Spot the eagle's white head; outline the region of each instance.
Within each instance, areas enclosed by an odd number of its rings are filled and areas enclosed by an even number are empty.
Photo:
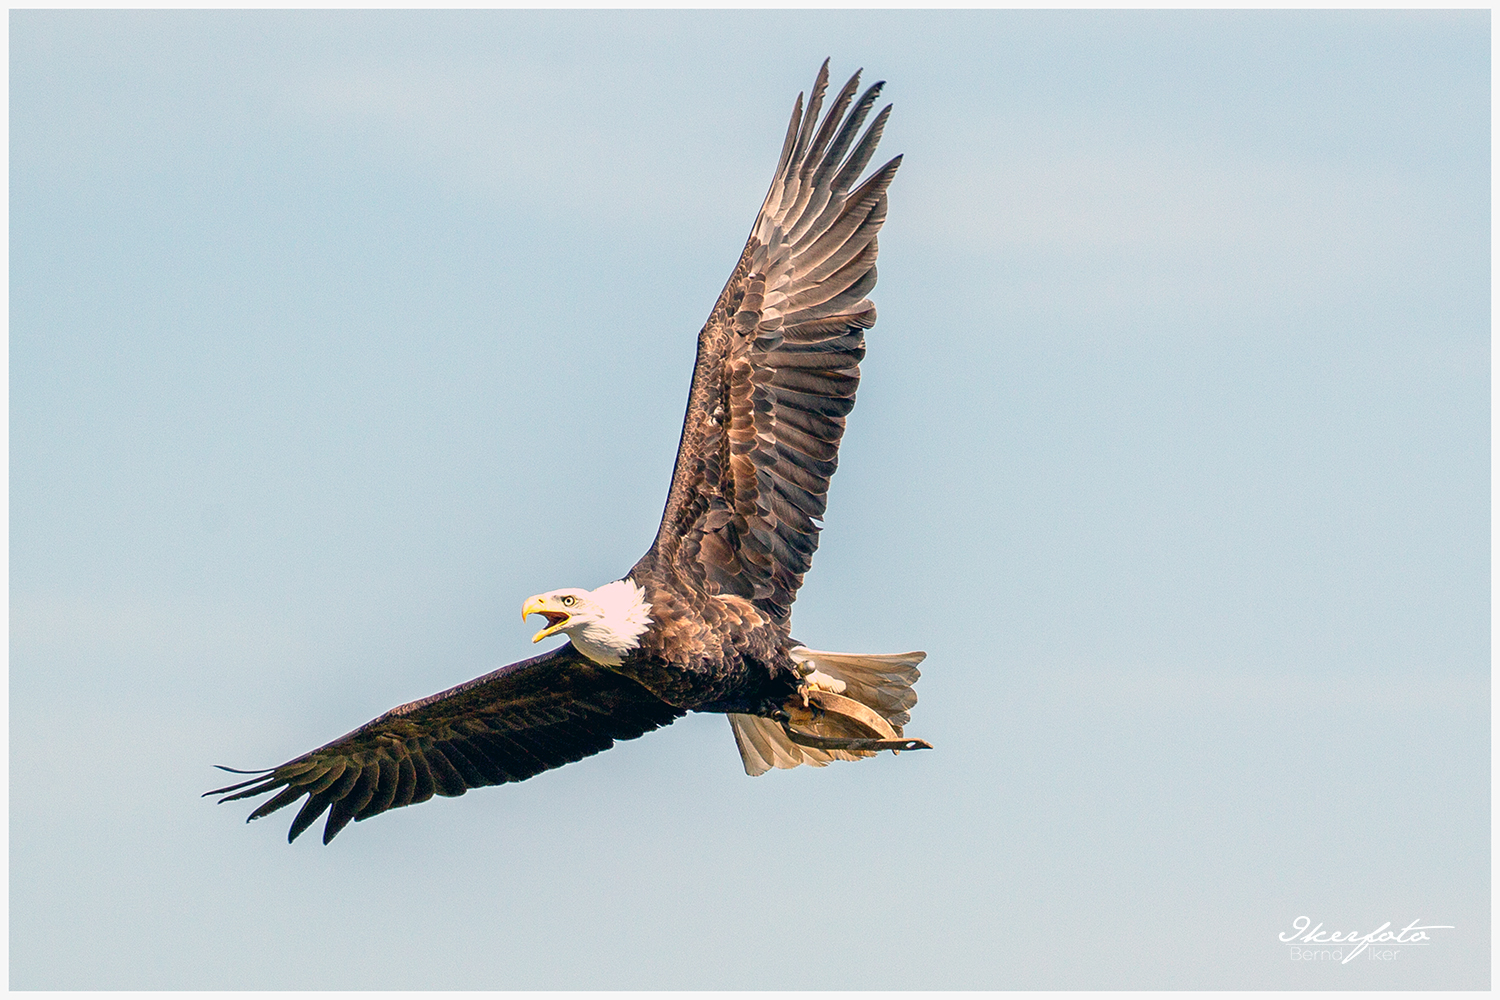
[[[628,578],[589,591],[575,588],[556,590],[528,598],[523,605],[523,620],[532,614],[542,614],[547,620],[547,626],[533,637],[533,643],[560,633],[566,634],[581,653],[594,662],[607,666],[618,666],[629,652],[639,646],[639,637],[651,624],[651,606],[645,599],[644,589]]]

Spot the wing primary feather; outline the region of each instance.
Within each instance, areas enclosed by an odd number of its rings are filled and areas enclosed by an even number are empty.
[[[818,73],[810,94],[798,139],[791,158],[793,163],[802,162],[807,145],[817,121],[829,79],[829,59],[825,59]]]
[[[767,207],[780,197],[783,184],[783,178],[791,157],[800,129],[804,95],[799,92],[788,126],[774,181],[762,205],[762,212],[758,219],[764,218]],[[757,231],[755,235],[762,238],[765,236]]]
[[[390,809],[395,798],[399,781],[400,767],[397,761],[382,753],[377,757],[376,766],[378,773],[374,793],[369,801],[355,817],[356,822]]]
[[[328,845],[336,835],[355,818],[355,810],[346,806],[347,799],[335,802],[329,811],[322,836],[322,844]]]
[[[899,156],[884,166],[856,191],[849,195],[843,212],[827,229],[814,235],[814,231],[810,231],[805,238],[812,241],[808,246],[798,249],[798,257],[811,270],[839,250],[874,215],[874,226],[877,230],[884,221],[885,213],[882,201],[885,190],[900,164]]]
[[[209,797],[234,792],[246,787],[259,783],[263,779],[260,777],[255,777],[248,780],[219,788],[214,789],[201,793],[200,797]]]
[[[805,203],[798,203],[788,214],[784,240],[795,247],[808,231],[821,231],[831,214],[840,211],[844,195],[852,178],[840,169],[840,161],[883,86],[882,81],[869,89],[843,124],[832,146],[825,152],[816,147],[809,157],[807,189],[808,193]],[[825,121],[825,131],[838,124],[836,116],[842,113],[842,108],[836,106]],[[846,87],[846,93],[851,93],[859,78],[857,73]]]
[[[846,153],[859,134],[859,130],[885,86],[885,81],[877,81],[866,90],[839,130],[838,135],[823,160],[820,169],[828,173],[833,173],[843,161]]]
[[[794,244],[798,233],[820,216],[832,197],[838,193],[828,180],[833,170],[828,169],[827,147],[857,85],[859,73],[857,72],[846,84],[826,114],[817,135],[796,168],[798,182],[797,197],[783,213],[784,241]]]
[[[311,795],[292,822],[288,834],[288,844],[293,842],[331,805],[331,800],[325,793]]]
[[[349,760],[337,780],[327,787],[327,794],[335,801],[340,800],[347,796],[358,780],[363,771],[363,766],[357,760]]]
[[[261,805],[247,816],[246,823],[261,818],[289,805],[306,794],[306,788],[298,786],[289,786]]]
[[[880,139],[893,108],[892,104],[888,105],[879,112],[861,137],[833,182],[835,190],[847,190],[868,164]]]
[[[257,769],[242,769],[234,768],[222,765],[213,765],[214,768],[230,773],[237,774],[246,774],[250,775],[261,774],[267,774],[275,768]]]
[[[309,794],[317,795],[326,790],[341,778],[350,765],[349,761],[336,758],[330,762],[318,778],[306,783]]]
[[[855,71],[843,87],[823,117],[822,125],[808,152],[807,159],[821,167],[830,157],[838,154],[828,152],[829,146],[858,85],[863,69]]]
[[[346,796],[340,800],[339,805],[348,809],[351,818],[357,817],[370,803],[374,798],[378,788],[381,770],[378,760],[373,760],[363,766],[359,780]]]
[[[373,794],[373,781],[368,768],[362,768],[355,781],[344,795],[335,797],[326,821],[322,837],[323,844],[328,844],[338,832],[354,820],[359,811]]]
[[[213,765],[223,770],[239,774],[253,774],[258,776],[241,782],[202,793],[202,797],[206,797],[234,792],[267,779],[267,777],[280,770],[274,768],[255,771],[244,771],[227,768],[217,765]],[[220,801],[230,801],[226,799]]]
[[[228,795],[219,800],[219,804],[239,800],[272,791],[286,784],[286,779],[274,776],[265,780],[265,782],[253,788],[249,788],[236,794]]]

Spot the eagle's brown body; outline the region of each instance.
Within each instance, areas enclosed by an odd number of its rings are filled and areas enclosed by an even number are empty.
[[[641,646],[614,670],[634,679],[660,699],[685,710],[769,714],[796,691],[800,679],[786,650],[791,646],[785,627],[768,620],[749,602],[734,595],[716,595],[707,602],[692,607],[679,600],[677,588],[656,583],[650,570],[638,565],[629,577],[644,586],[653,610],[654,625],[641,636]]]
[[[874,324],[876,237],[886,214],[886,191],[901,158],[891,160],[855,187],[875,148],[890,108],[860,132],[882,86],[877,83],[856,100],[857,73],[839,93],[819,124],[828,71],[824,63],[804,114],[799,96],[774,179],[743,253],[698,338],[698,351],[678,455],[661,525],[652,546],[624,579],[642,588],[651,620],[617,664],[589,658],[577,641],[390,712],[334,742],[243,783],[218,790],[227,800],[275,792],[250,818],[254,819],[307,797],[290,830],[293,839],[326,810],[325,843],[351,820],[469,788],[518,780],[591,754],[697,711],[729,713],[748,771],[825,761],[851,754],[795,748],[758,721],[778,714],[815,676],[848,685],[899,735],[921,654],[866,658],[809,652],[790,639],[790,608],[811,562],[846,416],[853,406],[866,329]]]

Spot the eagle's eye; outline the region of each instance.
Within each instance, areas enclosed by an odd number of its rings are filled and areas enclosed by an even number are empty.
[[[561,603],[566,607],[572,607],[576,602],[576,598],[570,595],[566,595],[561,598]]]

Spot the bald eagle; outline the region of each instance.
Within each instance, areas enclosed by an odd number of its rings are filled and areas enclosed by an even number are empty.
[[[885,656],[812,651],[790,637],[790,609],[815,551],[827,493],[876,309],[867,297],[876,282],[877,241],[899,155],[859,182],[891,113],[889,104],[860,132],[884,84],[877,82],[856,99],[859,72],[847,82],[818,121],[829,81],[825,60],[804,107],[798,95],[771,186],[741,256],[701,332],[681,440],[662,521],[651,548],[624,577],[594,589],[558,589],[526,599],[521,614],[546,619],[533,641],[563,635],[567,644],[396,709],[297,759],[209,793],[223,802],[270,794],[248,817],[255,820],[306,798],[289,829],[290,842],[323,814],[325,845],[350,822],[439,796],[520,780],[608,749],[696,711],[727,714],[747,774],[929,747],[924,741],[904,738],[922,651]]]

